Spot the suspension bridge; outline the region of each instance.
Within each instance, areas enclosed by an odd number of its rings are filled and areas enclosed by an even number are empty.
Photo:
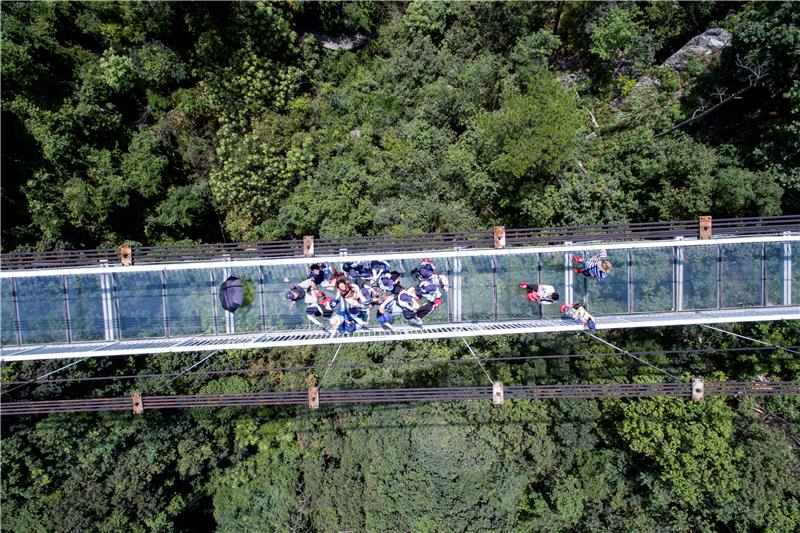
[[[499,227],[489,231],[343,239],[312,239],[260,243],[107,249],[103,250],[2,254],[0,262],[0,362],[314,345],[578,331],[582,326],[559,316],[558,305],[540,306],[526,301],[517,284],[522,281],[555,285],[564,303],[583,302],[596,318],[597,330],[800,319],[800,269],[791,262],[800,240],[800,216],[713,220],[704,216],[698,221],[511,230]],[[399,325],[391,332],[375,327],[346,336],[334,335],[307,323],[303,307],[290,308],[283,297],[285,276],[298,282],[306,278],[310,263],[385,260],[403,274],[410,272],[423,258],[430,258],[451,280],[444,306],[426,318],[423,328]],[[607,279],[597,282],[573,273],[573,257],[590,255],[604,248],[615,268]],[[222,310],[218,300],[219,284],[233,274],[244,281],[246,304],[234,313]]]

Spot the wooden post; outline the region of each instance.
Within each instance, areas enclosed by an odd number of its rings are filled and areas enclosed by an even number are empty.
[[[712,235],[712,216],[699,216],[699,239],[711,239]]]
[[[133,414],[143,414],[143,404],[141,394],[142,393],[136,392],[131,395],[133,406]]]
[[[505,227],[503,226],[494,226],[494,247],[499,249],[500,248],[505,248],[506,244]]]
[[[123,266],[129,266],[133,264],[132,250],[129,244],[125,243],[119,247],[119,255],[120,261]]]
[[[702,401],[704,398],[704,380],[701,378],[694,378],[692,381],[692,401]]]
[[[310,409],[319,409],[319,402],[318,387],[312,387],[308,389],[308,404]]]
[[[314,237],[308,235],[303,237],[303,248],[305,257],[314,257]]]
[[[504,386],[502,382],[496,381],[493,384],[493,388],[492,403],[495,405],[500,405],[504,403]]]

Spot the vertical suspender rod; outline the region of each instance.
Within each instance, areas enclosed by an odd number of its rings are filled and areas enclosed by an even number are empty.
[[[65,327],[66,339],[68,343],[72,343],[71,313],[70,315],[69,295],[67,277],[62,275],[63,296],[64,304]]]

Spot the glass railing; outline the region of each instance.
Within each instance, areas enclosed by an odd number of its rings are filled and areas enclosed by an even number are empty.
[[[583,302],[596,315],[650,313],[791,305],[800,300],[800,268],[791,268],[792,241],[675,244],[684,242],[609,245],[608,255],[614,267],[607,279],[597,281],[572,272],[574,256],[591,257],[598,250],[564,246],[520,249],[448,252],[433,259],[438,269],[449,276],[451,291],[444,296],[444,305],[426,317],[425,323],[519,320],[523,318],[556,318],[562,301]],[[78,269],[63,273],[44,271],[33,276],[28,272],[4,272],[0,281],[0,340],[3,346],[279,331],[308,328],[303,301],[291,306],[284,297],[287,287],[284,276],[298,283],[306,278],[309,260],[264,260],[238,265],[236,260],[212,267],[199,263],[172,269],[168,266],[97,268],[82,274]],[[230,275],[243,279],[244,303],[233,315],[221,308],[218,294],[220,284]],[[526,301],[519,282],[552,284],[562,296],[554,305],[540,305]],[[388,259],[393,269],[403,273],[402,285],[414,285],[410,272],[420,261],[418,252],[414,257],[382,256],[373,259]]]

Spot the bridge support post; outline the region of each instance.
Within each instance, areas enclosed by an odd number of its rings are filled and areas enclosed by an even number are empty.
[[[209,284],[211,303],[212,315],[213,331],[214,335],[219,334],[219,329],[218,325],[219,321],[217,301],[216,281],[215,280],[214,271],[209,269]]]
[[[494,226],[493,234],[494,236],[494,248],[498,249],[505,248],[506,244],[506,239],[505,226]]]
[[[496,261],[494,256],[490,256],[490,259],[492,271],[492,315],[494,318],[494,320],[498,320],[499,313],[498,304],[497,281],[497,266]]]
[[[142,393],[136,392],[131,395],[133,413],[138,415],[143,413],[143,404],[141,394]]]
[[[699,239],[712,239],[712,216],[699,216]]]
[[[170,331],[169,308],[168,301],[168,282],[165,269],[160,272],[161,292],[162,314],[162,321],[165,337],[170,338]]]
[[[792,243],[783,243],[783,292],[782,305],[792,305]]]
[[[674,247],[674,304],[673,308],[677,311],[683,311],[684,280],[684,251],[683,247]],[[683,237],[676,237],[676,240],[683,240]]]
[[[314,257],[314,237],[310,235],[303,236],[303,249],[304,257]]]
[[[257,266],[259,290],[259,312],[262,331],[266,331],[268,322],[267,319],[267,307],[265,291],[264,287],[265,285],[263,267]]]
[[[223,309],[225,320],[225,324],[226,334],[235,334],[235,320],[234,313]],[[231,276],[231,272],[230,268],[223,268],[223,277],[227,280]],[[230,260],[230,258],[227,259]]]
[[[132,250],[128,243],[123,243],[119,248],[119,253],[120,263],[124,266],[128,266],[133,265],[133,261]]]
[[[312,387],[308,389],[308,405],[310,409],[319,409],[319,400],[318,387]]]
[[[21,319],[19,309],[19,305],[16,278],[11,278],[12,303],[14,308],[14,325],[16,341],[18,346],[22,346],[21,327]],[[105,304],[103,308],[105,312]]]
[[[493,386],[492,403],[495,405],[502,405],[504,402],[504,386],[502,382],[497,381],[493,382]]]
[[[64,304],[65,326],[66,339],[68,343],[72,343],[72,324],[70,306],[70,301],[67,277],[61,275],[63,300]]]
[[[457,257],[453,257],[453,267],[451,289],[453,312],[453,322],[459,322],[462,320],[462,287],[461,264],[461,259]],[[454,251],[459,251],[461,247],[454,247]]]
[[[570,252],[564,253],[564,264],[565,272],[564,270],[565,302],[568,306],[574,303],[573,288],[573,275],[572,258],[573,254]],[[567,240],[563,245],[569,245],[574,244]]]
[[[702,401],[704,398],[704,380],[701,378],[692,378],[692,401]]]
[[[631,250],[626,250],[626,273],[627,277],[626,282],[627,309],[629,314],[634,314],[634,290],[633,267],[633,255]]]
[[[112,274],[100,274],[101,299],[104,328],[104,336],[105,340],[115,340],[114,313],[114,307],[112,291]]]

